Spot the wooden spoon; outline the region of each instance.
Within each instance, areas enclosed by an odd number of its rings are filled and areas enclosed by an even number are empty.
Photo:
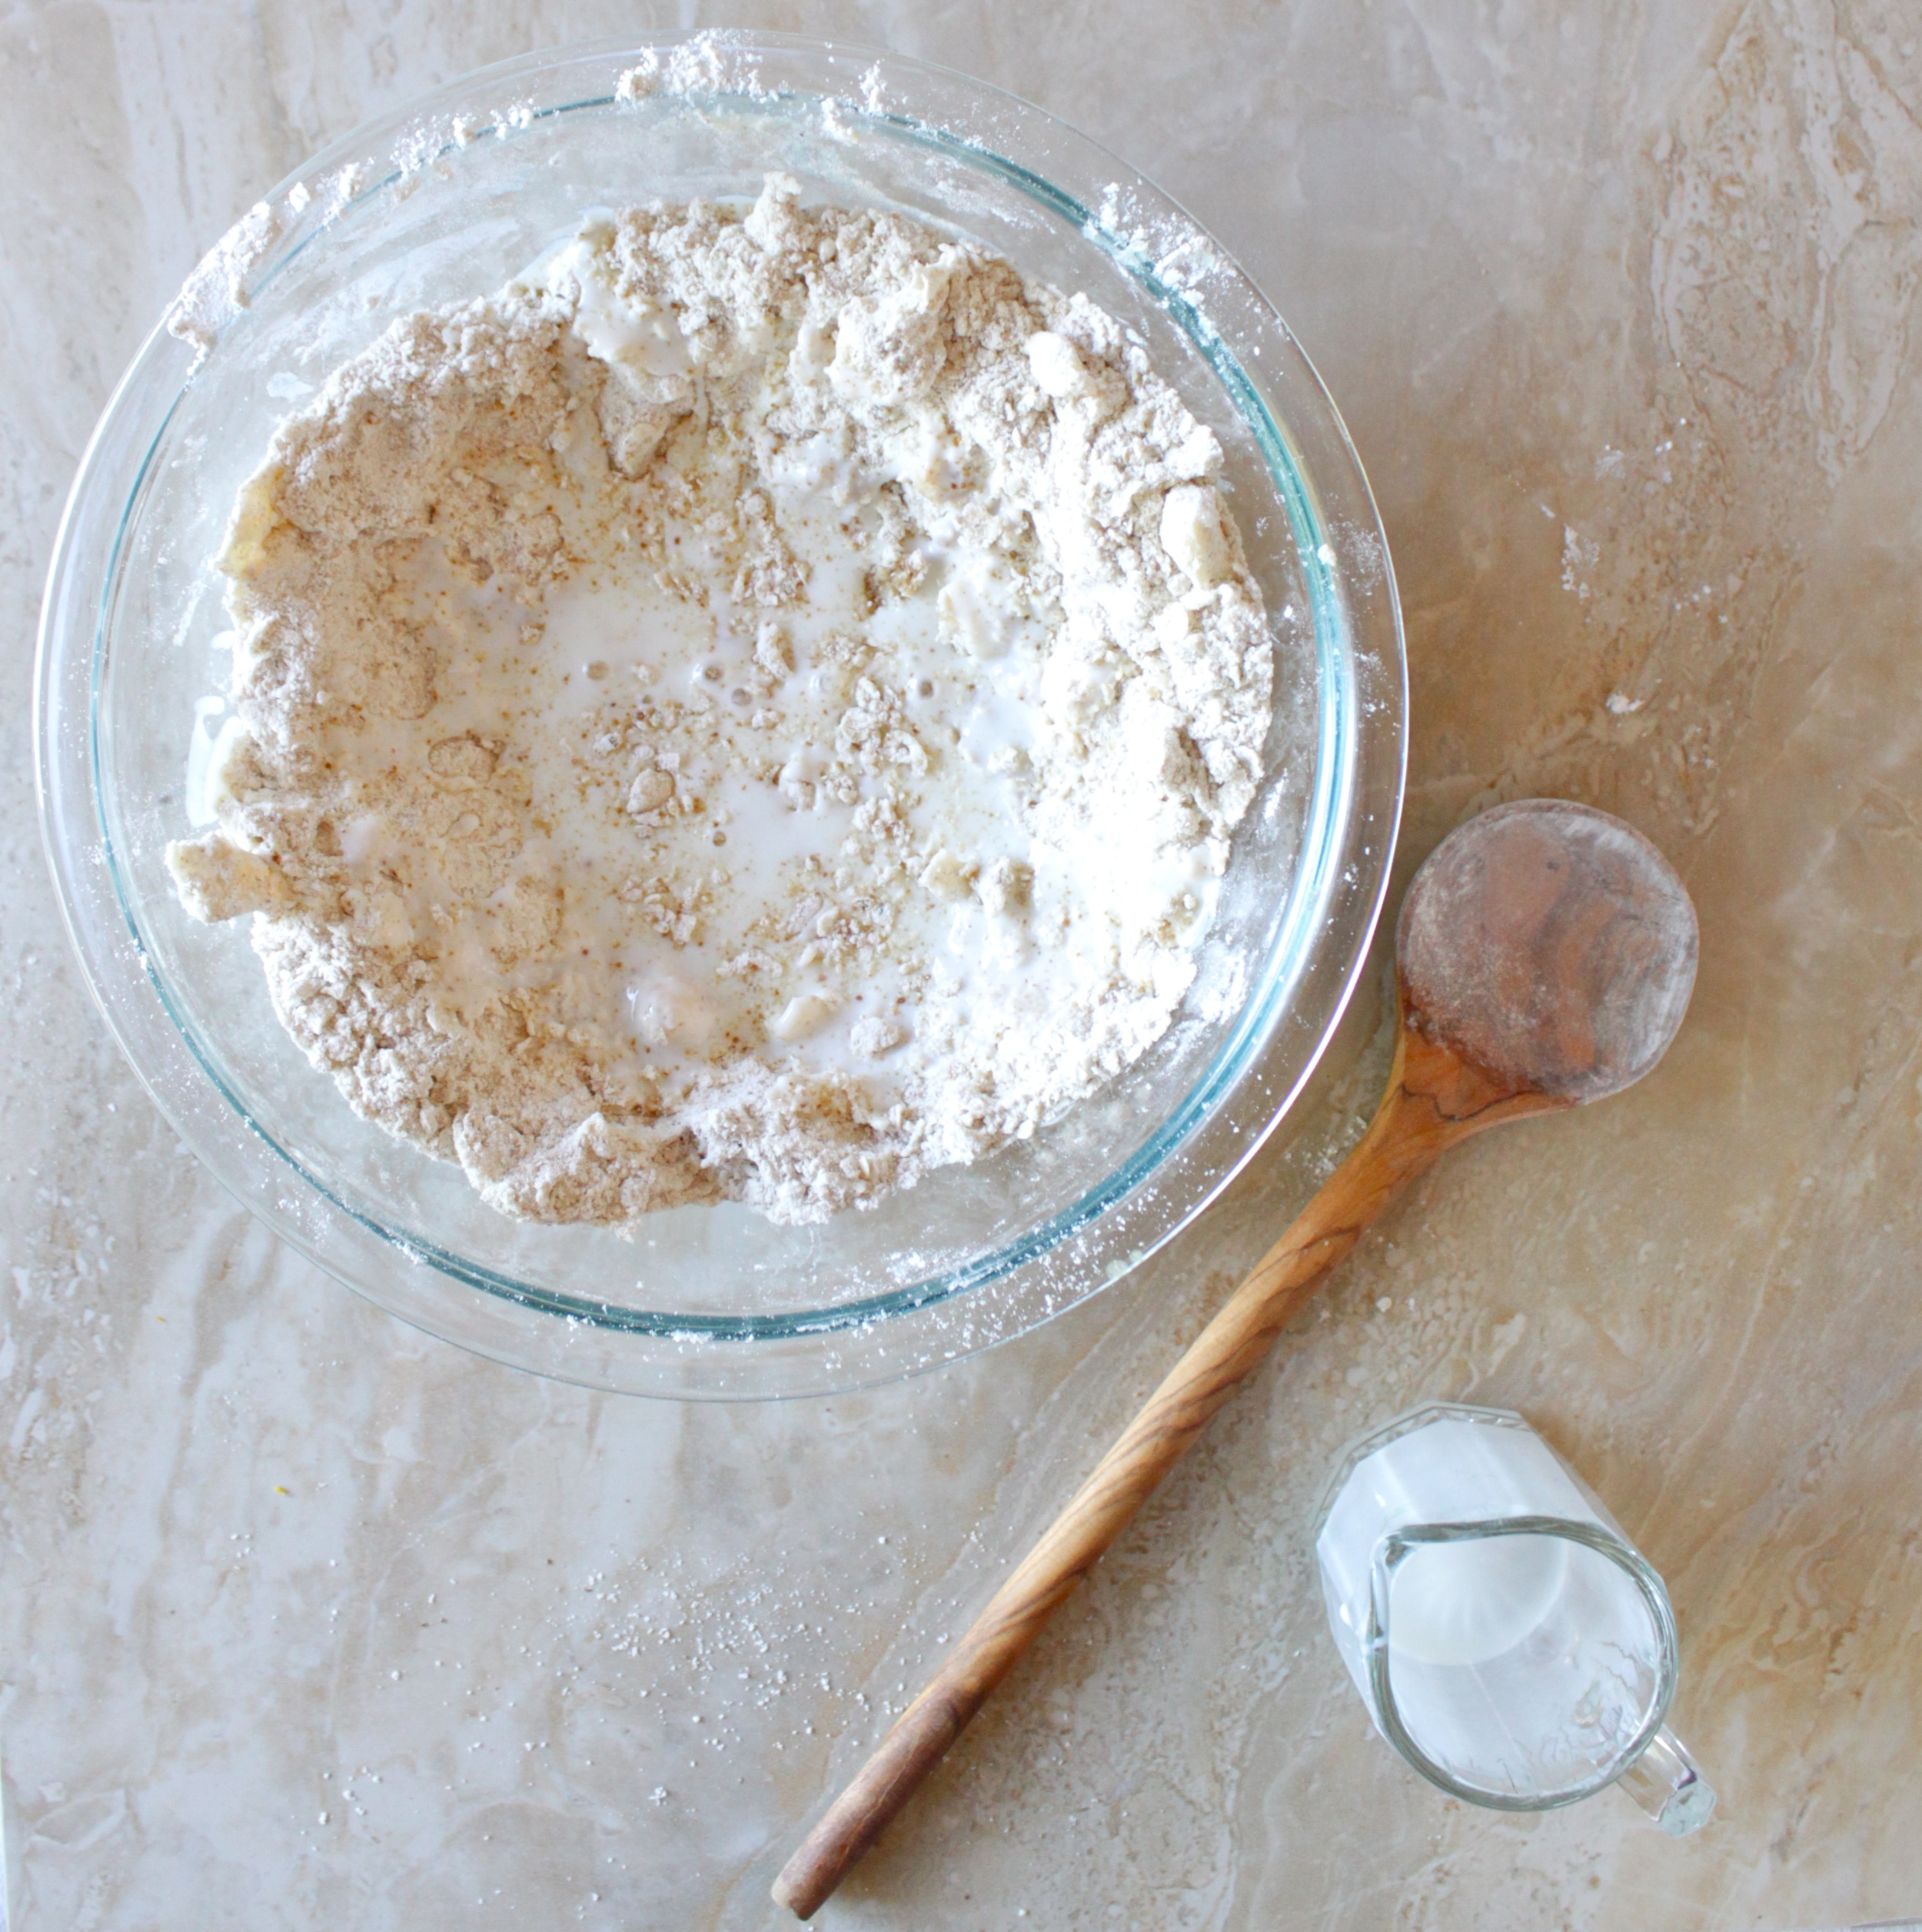
[[[1606,813],[1575,803],[1539,800],[1494,808],[1455,830],[1428,860],[1405,896],[1397,930],[1398,1034],[1387,1093],[1362,1139],[1185,1354],[786,1865],[772,1888],[774,1900],[806,1920],[825,1901],[1239,1383],[1262,1361],[1315,1282],[1342,1258],[1394,1196],[1449,1146],[1487,1126],[1604,1097],[1637,1081],[1660,1059],[1680,1024],[1695,977],[1696,916],[1685,890],[1662,856],[1638,832]]]

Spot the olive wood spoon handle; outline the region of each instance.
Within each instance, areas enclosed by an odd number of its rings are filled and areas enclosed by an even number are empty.
[[[1586,807],[1535,800],[1485,813],[1444,842],[1409,890],[1398,929],[1398,1022],[1395,1053],[1386,1095],[1363,1138],[1185,1354],[783,1869],[772,1897],[804,1920],[830,1895],[1234,1389],[1262,1362],[1313,1285],[1342,1259],[1395,1196],[1450,1146],[1485,1128],[1601,1096],[1638,1079],[1661,1055],[1678,1023],[1694,978],[1696,926],[1686,893],[1658,852],[1622,823]]]

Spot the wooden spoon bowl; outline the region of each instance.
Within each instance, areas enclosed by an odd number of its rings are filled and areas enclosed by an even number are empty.
[[[1529,800],[1494,808],[1453,833],[1426,862],[1405,897],[1396,933],[1402,1015],[1461,1057],[1520,1085],[1576,1102],[1602,1098],[1634,1082],[1657,1063],[1678,1030],[1694,986],[1698,946],[1695,916],[1687,893],[1661,853],[1633,827],[1594,809],[1554,800]]]

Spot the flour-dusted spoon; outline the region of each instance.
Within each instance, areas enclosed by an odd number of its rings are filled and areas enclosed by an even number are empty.
[[[1428,859],[1406,894],[1397,931],[1398,1039],[1387,1093],[1363,1139],[1189,1349],[790,1861],[772,1887],[775,1900],[806,1920],[825,1901],[1235,1387],[1261,1362],[1312,1285],[1341,1259],[1398,1191],[1455,1142],[1488,1126],[1605,1097],[1631,1084],[1654,1066],[1678,1029],[1694,983],[1698,939],[1688,893],[1662,856],[1638,832],[1604,813],[1574,803],[1541,800],[1496,807],[1455,830]]]

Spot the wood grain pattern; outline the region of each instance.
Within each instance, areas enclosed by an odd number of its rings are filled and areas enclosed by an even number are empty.
[[[1364,1138],[1177,1363],[1145,1406],[790,1860],[772,1887],[774,1900],[806,1920],[826,1900],[958,1736],[993,1691],[1243,1378],[1263,1359],[1312,1285],[1346,1255],[1363,1231],[1405,1185],[1456,1141],[1489,1126],[1573,1103],[1486,1072],[1408,1022],[1405,993],[1394,1065],[1385,1096]]]

